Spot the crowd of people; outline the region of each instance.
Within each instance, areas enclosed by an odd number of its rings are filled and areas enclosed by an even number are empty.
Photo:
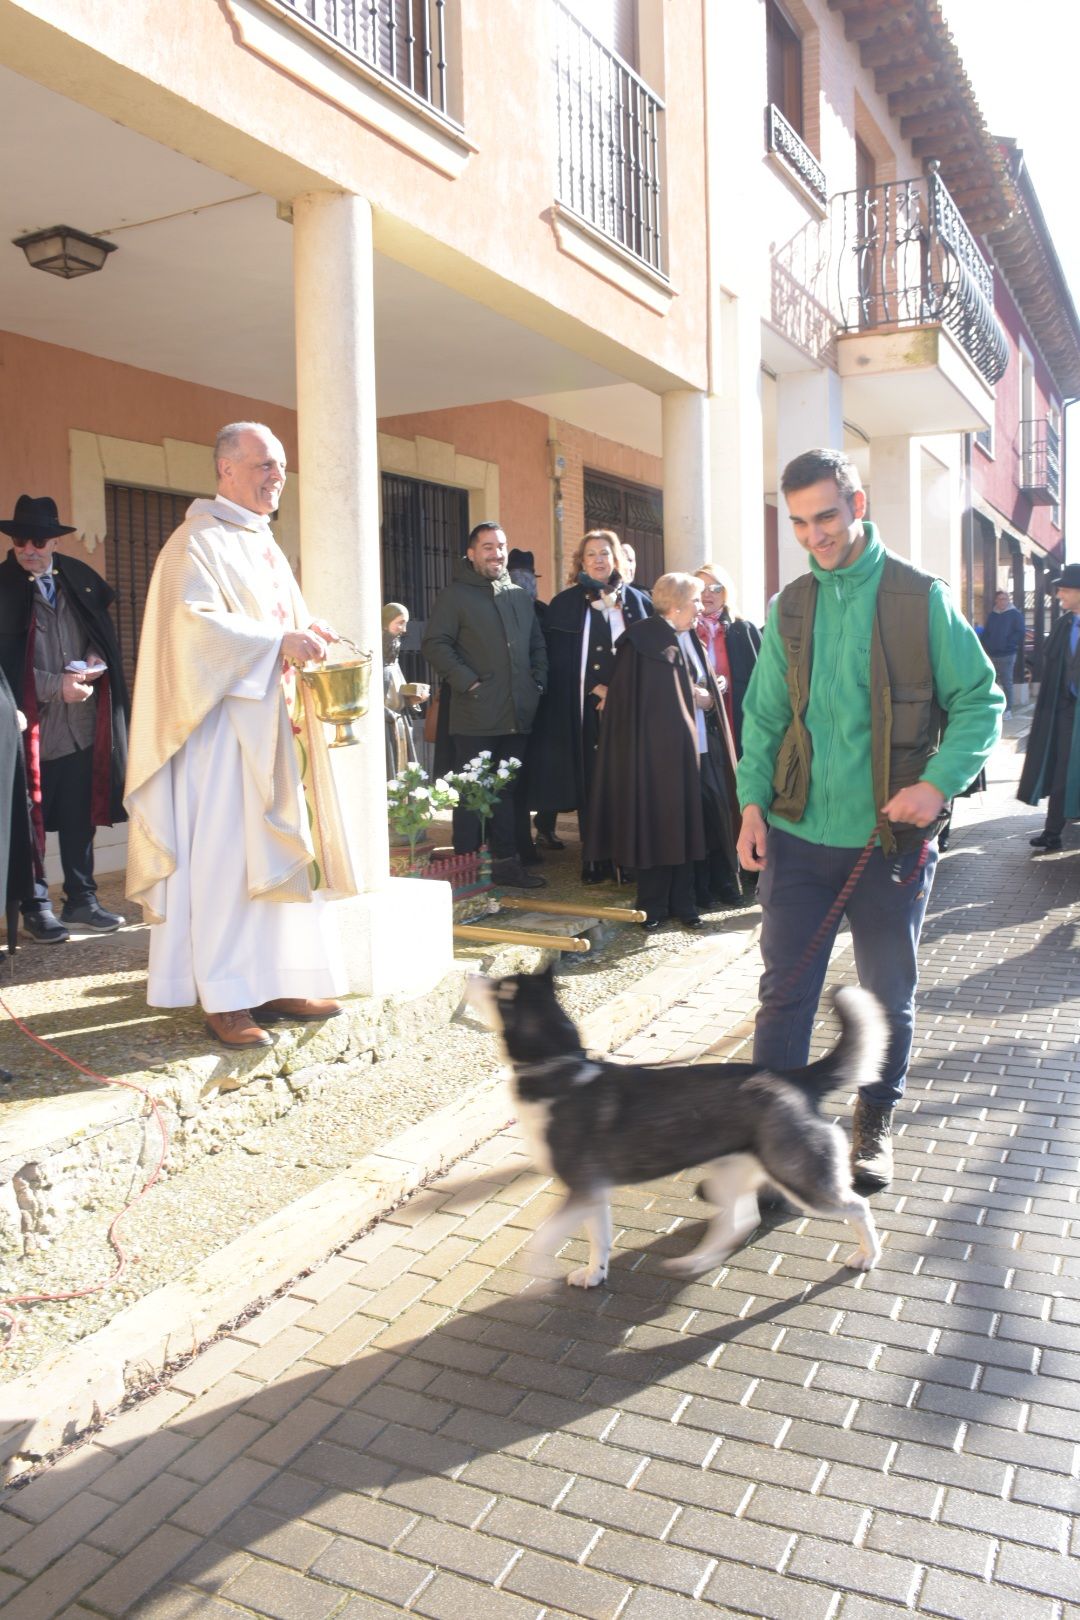
[[[590,530],[573,551],[563,588],[541,603],[533,553],[511,548],[498,522],[478,523],[426,619],[421,646],[439,688],[405,681],[398,659],[409,607],[389,601],[382,612],[387,778],[415,759],[420,713],[437,771],[462,767],[477,754],[523,762],[489,820],[494,882],[503,887],[541,888],[543,851],[563,847],[555,817],[576,814],[584,882],[634,882],[646,931],[669,919],[695,929],[708,908],[736,904],[755,881],[764,919],[755,1061],[786,1069],[804,1064],[833,935],[846,911],[860,980],[882,1000],[892,1027],[886,1071],[857,1101],[853,1156],[864,1186],[885,1186],[892,1171],[888,1124],[903,1087],[911,1046],[917,946],[949,803],[977,779],[999,732],[1024,623],[1005,599],[979,639],[940,583],[884,548],[853,464],[838,450],[800,455],[782,472],[782,497],[810,570],[778,593],[763,632],[739,613],[730,577],[715,562],[638,586],[629,549],[611,530]],[[268,525],[286,480],[285,450],[264,424],[231,423],[216,438],[217,495],[195,501],[159,555],[147,595],[131,716],[105,579],[55,547],[69,532],[51,498],[23,496],[0,529],[13,543],[0,569],[0,793],[6,806],[7,916],[42,944],[63,942],[72,926],[108,933],[123,921],[99,904],[93,872],[94,829],[128,817],[128,891],[150,925],[148,1001],[163,1008],[200,1004],[210,1033],[229,1048],[270,1044],[269,1022],[337,1017],[346,979],[330,901],[356,892],[324,727],[305,703],[296,666],[325,659],[336,630],[312,616]],[[1036,856],[1060,847],[1065,821],[1080,818],[1080,565],[1066,566],[1057,587],[1064,613],[1051,636],[1019,797],[1049,805]],[[65,901],[56,917],[44,879],[44,832],[58,832]],[[454,815],[454,849],[475,851],[482,835],[478,816],[460,806]],[[842,893],[859,855],[868,857],[854,893]]]

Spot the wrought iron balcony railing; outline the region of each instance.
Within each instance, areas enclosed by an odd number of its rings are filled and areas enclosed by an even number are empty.
[[[1035,505],[1058,505],[1060,498],[1060,437],[1058,429],[1047,419],[1031,419],[1020,422],[1021,466],[1021,487]]]
[[[448,118],[445,0],[277,0],[278,5],[308,21],[339,45],[443,116]]]
[[[831,270],[841,331],[897,330],[935,323],[945,326],[991,386],[1006,371],[1008,345],[994,313],[992,273],[934,165],[926,176],[844,193],[833,199]]]
[[[555,96],[558,140],[557,201],[654,269],[663,272],[662,198],[661,183],[663,103],[621,58],[596,39],[570,10],[556,0]]]
[[[775,104],[770,103],[766,110],[766,131],[767,149],[779,156],[822,206],[826,205],[828,196],[825,172],[805,143]]]

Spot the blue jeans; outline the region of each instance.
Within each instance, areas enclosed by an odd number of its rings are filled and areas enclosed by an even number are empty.
[[[764,963],[754,1043],[754,1061],[769,1068],[798,1068],[808,1063],[811,1033],[839,917],[806,966],[800,960],[854,867],[861,850],[819,846],[772,827],[768,833],[766,865],[757,887],[763,910],[760,947]],[[878,997],[887,1013],[891,1034],[882,1078],[860,1094],[879,1107],[891,1107],[902,1097],[913,1037],[918,942],[937,862],[937,845],[931,844],[925,866],[918,879],[906,884],[894,880],[894,872],[906,879],[917,865],[918,849],[895,861],[876,847],[846,905],[859,983]]]

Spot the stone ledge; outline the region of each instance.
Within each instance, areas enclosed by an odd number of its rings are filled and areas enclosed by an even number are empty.
[[[137,1389],[152,1381],[169,1362],[191,1356],[226,1323],[283,1289],[290,1280],[319,1263],[447,1167],[498,1132],[512,1118],[513,1106],[503,1080],[482,1086],[401,1133],[374,1152],[268,1218],[185,1273],[118,1314],[111,1323],[55,1355],[28,1374],[0,1386],[0,1481],[15,1478],[74,1441]],[[583,1037],[592,1050],[609,1051],[695,987],[749,949],[757,938],[757,926],[745,925],[710,938],[679,961],[661,965],[582,1022]]]

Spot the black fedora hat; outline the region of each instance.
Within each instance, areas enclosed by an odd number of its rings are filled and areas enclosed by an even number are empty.
[[[508,571],[516,569],[535,573],[534,552],[514,548],[509,553],[507,560],[507,567]]]
[[[75,532],[74,527],[60,524],[56,502],[49,496],[36,498],[23,494],[17,499],[13,520],[0,520],[0,532],[18,540],[47,540]]]
[[[1064,587],[1074,589],[1080,589],[1080,563],[1070,563],[1065,566],[1061,575],[1053,581],[1053,589]]]

